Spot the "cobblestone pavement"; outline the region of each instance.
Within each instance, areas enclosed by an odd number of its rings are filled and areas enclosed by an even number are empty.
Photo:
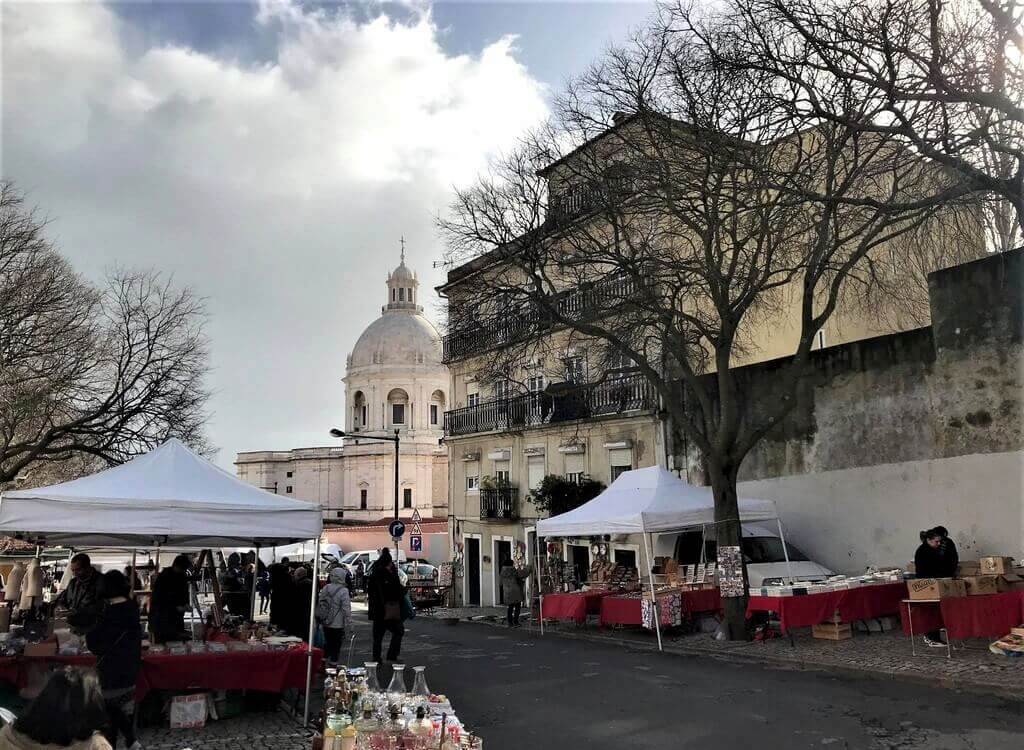
[[[250,714],[208,723],[206,727],[194,729],[145,728],[140,730],[139,740],[146,750],[253,750],[311,750],[310,733],[301,727],[301,717],[295,719],[283,710],[274,713]]]
[[[783,666],[868,674],[1001,695],[1024,701],[1024,660],[994,655],[988,651],[988,641],[973,640],[957,644],[951,659],[946,659],[946,650],[925,648],[919,639],[916,657],[912,655],[910,641],[901,631],[867,634],[857,633],[854,638],[843,641],[830,641],[811,638],[809,629],[796,629],[793,646],[787,637],[760,642],[717,642],[708,634],[665,634],[664,641],[666,651],[738,658]],[[586,627],[558,623],[545,627],[547,633],[560,636],[618,642],[631,647],[656,648],[655,634],[636,628],[598,628],[594,617]],[[483,607],[439,610],[429,616],[480,620],[504,628],[504,609]],[[536,622],[528,623],[524,612],[524,631],[538,631]]]

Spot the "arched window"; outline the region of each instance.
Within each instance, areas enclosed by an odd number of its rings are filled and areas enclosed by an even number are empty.
[[[352,427],[353,431],[358,431],[367,428],[368,409],[365,396],[362,391],[356,391],[353,397],[353,414]]]
[[[445,397],[443,391],[439,390],[435,390],[431,396],[429,421],[431,427],[437,427],[440,423],[445,406]]]
[[[409,403],[409,398],[407,393],[401,389],[393,389],[388,395],[387,399],[388,403],[388,410],[391,426],[396,427],[406,426],[407,422],[407,414]]]

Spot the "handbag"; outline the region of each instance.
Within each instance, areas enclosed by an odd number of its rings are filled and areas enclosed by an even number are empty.
[[[397,601],[384,602],[384,621],[400,621],[402,618],[402,612],[401,603]]]
[[[323,627],[318,624],[315,629],[314,633],[313,644],[312,644],[314,648],[324,648],[324,636]]]

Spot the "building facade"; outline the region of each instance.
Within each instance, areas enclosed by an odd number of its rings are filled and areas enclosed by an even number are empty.
[[[400,265],[387,277],[385,302],[380,316],[364,330],[348,357],[345,378],[345,415],[338,417],[346,435],[339,446],[239,453],[235,462],[239,478],[271,491],[320,504],[326,522],[376,521],[393,515],[395,500],[395,443],[366,437],[399,437],[398,505],[400,515],[445,518],[448,514],[448,452],[441,443],[444,412],[448,403],[449,375],[441,359],[441,341],[437,330],[423,314],[416,275],[405,265],[404,254]]]

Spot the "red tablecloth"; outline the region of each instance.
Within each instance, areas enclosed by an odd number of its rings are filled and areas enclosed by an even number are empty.
[[[582,591],[578,592],[545,594],[543,598],[542,607],[543,618],[573,621],[579,624],[584,624],[588,614],[599,614],[602,599],[610,595],[608,591]]]
[[[640,597],[607,596],[601,600],[599,621],[601,626],[618,625],[642,625],[642,612],[641,601]],[[721,609],[720,593],[718,589],[708,589],[702,590],[681,592],[681,602],[682,612],[684,616],[689,612],[713,612]]]
[[[842,621],[862,620],[897,614],[901,611],[901,601],[907,597],[907,588],[904,582],[864,586],[852,589],[799,596],[777,597],[754,596],[748,597],[747,618],[755,611],[773,611],[779,614],[780,628],[784,633],[789,627],[807,627],[824,622],[833,617],[837,609]]]
[[[305,689],[306,675],[306,650],[304,646],[281,651],[212,653],[180,655],[145,654],[136,688],[136,699],[141,700],[150,690],[221,689],[245,689],[278,693],[287,688]],[[9,657],[0,659],[0,678],[23,688],[27,683],[27,664],[33,662],[46,662],[90,666],[96,661],[93,656],[58,656],[29,658]],[[315,674],[322,658],[322,651],[314,648],[313,669]]]
[[[937,604],[901,605],[901,617],[904,633],[910,635],[907,607],[912,605],[913,630],[916,635],[945,627],[949,637],[958,639],[969,638],[997,638],[1007,634],[1011,628],[1019,626],[1024,620],[1024,591],[1013,591],[1004,593],[943,599]]]

